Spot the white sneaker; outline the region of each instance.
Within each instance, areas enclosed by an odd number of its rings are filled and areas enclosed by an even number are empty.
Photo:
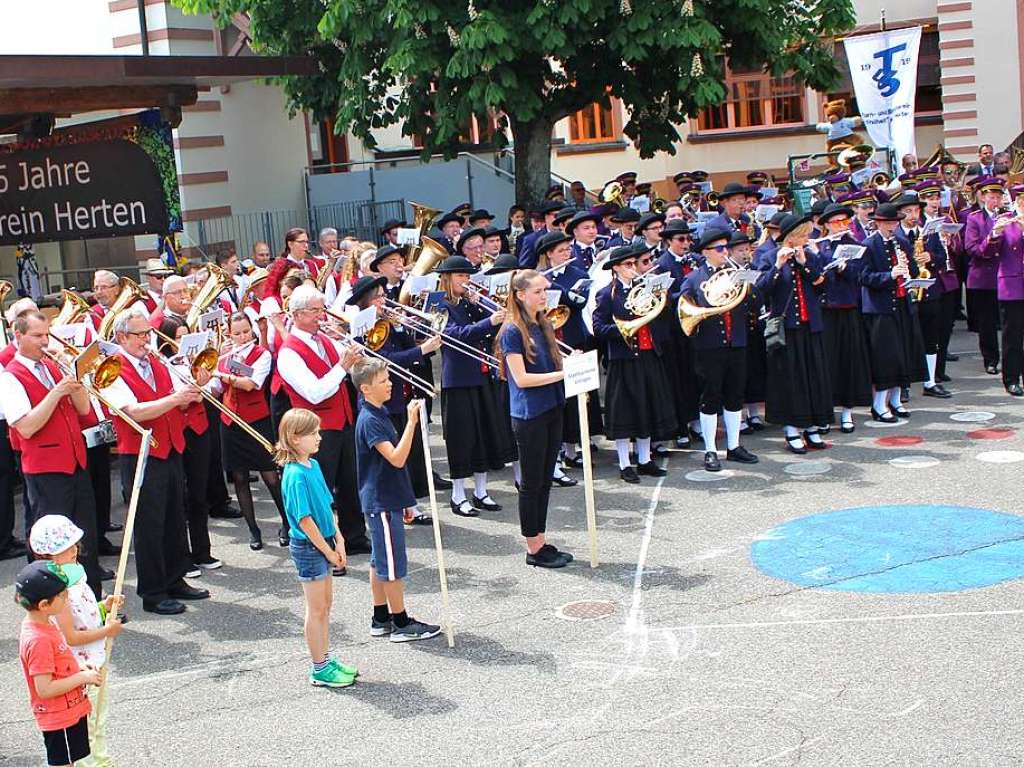
[[[222,561],[212,557],[209,560],[197,562],[196,565],[204,570],[215,570],[223,567]]]

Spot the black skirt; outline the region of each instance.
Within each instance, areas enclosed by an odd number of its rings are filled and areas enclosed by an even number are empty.
[[[510,409],[510,396],[507,381],[491,377],[490,382],[491,395],[501,415],[502,430],[498,437],[502,446],[502,450],[511,451],[509,461],[518,460],[518,446],[512,428]]]
[[[444,437],[451,478],[457,479],[467,478],[476,473],[501,469],[515,458],[515,448],[504,440],[503,436],[511,427],[507,417],[498,406],[493,386],[486,384],[482,386],[441,389],[441,403]]]
[[[608,439],[650,438],[657,440],[666,440],[674,438],[678,431],[673,395],[670,389],[664,365],[660,357],[652,351],[640,352],[639,358],[609,360],[606,390],[606,409],[605,434]]]
[[[875,389],[879,391],[897,387],[904,387],[927,379],[927,368],[923,340],[918,322],[905,301],[898,301],[895,312],[890,315],[865,315],[872,379]]]
[[[764,402],[767,397],[767,374],[768,368],[766,346],[764,335],[763,323],[759,323],[748,332],[746,351],[746,383],[744,393],[744,403],[757,403]]]
[[[834,406],[848,408],[870,405],[872,401],[871,363],[861,314],[856,308],[834,309],[825,308],[823,313],[825,350],[828,359]]]
[[[566,399],[563,411],[563,420],[562,439],[563,443],[579,444],[581,440],[577,400],[576,396]],[[600,396],[600,390],[595,390],[588,393],[588,402],[587,406],[588,424],[591,436],[604,434],[604,428]]]
[[[833,419],[833,401],[822,333],[813,333],[805,328],[786,329],[786,346],[768,355],[766,418],[771,423],[804,428],[829,425]]]
[[[663,344],[663,361],[669,386],[672,393],[679,430],[675,436],[684,436],[688,422],[698,418],[700,395],[695,372],[692,345],[690,339],[679,332],[672,331],[669,342]]]
[[[222,459],[225,472],[274,471],[278,468],[269,452],[253,438],[234,423],[227,425],[221,423],[220,434]],[[276,441],[272,429],[270,416],[249,424],[253,428],[272,444]]]

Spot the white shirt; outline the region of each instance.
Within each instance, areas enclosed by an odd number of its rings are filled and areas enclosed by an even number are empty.
[[[261,389],[271,371],[272,359],[270,352],[265,349],[260,356],[252,363],[253,373],[248,377],[257,387]],[[253,347],[254,341],[238,349],[232,351],[228,357],[243,363]],[[211,387],[216,394],[224,391],[224,383],[218,378],[212,378]]]
[[[3,403],[4,414],[12,427],[22,418],[30,412],[32,408],[28,395],[21,383],[12,373],[5,371],[0,375],[0,399]],[[48,381],[48,375],[45,379],[36,368],[37,362],[27,358],[19,352],[15,354],[14,359],[26,367],[48,389],[52,388],[58,381]]]
[[[278,353],[277,368],[281,378],[301,397],[314,405],[326,400],[337,392],[348,371],[339,364],[332,368],[321,378],[314,375],[299,355],[287,347],[282,347]],[[318,356],[325,360],[311,334],[294,327],[290,331],[290,335],[304,343]],[[321,333],[320,337],[331,343],[335,342]]]
[[[346,282],[342,284],[333,301],[328,302],[330,311],[339,314],[345,314],[348,309],[346,302],[352,294],[352,284]]]
[[[123,410],[128,407],[139,404],[139,399],[120,376],[109,386],[103,390],[104,397],[112,404]],[[123,355],[135,368],[142,380],[146,382],[146,376],[140,365],[141,360],[125,351]],[[177,379],[171,374],[172,382]],[[153,376],[155,382],[155,373]]]

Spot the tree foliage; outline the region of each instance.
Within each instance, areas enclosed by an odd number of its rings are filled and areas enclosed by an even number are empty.
[[[762,69],[779,76],[790,71],[814,89],[827,90],[837,78],[831,38],[849,29],[856,19],[850,0],[363,0],[173,0],[188,13],[212,13],[224,21],[240,11],[250,15],[254,50],[271,55],[310,55],[320,62],[318,76],[284,79],[291,107],[309,110],[319,118],[330,118],[373,148],[374,130],[400,123],[404,134],[423,137],[423,154],[456,152],[471,114],[484,125],[493,112],[511,130],[518,154],[540,151],[536,138],[548,136],[554,123],[591,103],[620,99],[629,118],[622,128],[644,156],[675,151],[678,125],[703,108],[724,100],[724,54],[735,68]]]

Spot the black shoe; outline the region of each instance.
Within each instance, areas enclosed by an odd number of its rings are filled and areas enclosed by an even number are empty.
[[[803,438],[806,445],[809,449],[820,450],[826,449],[827,445],[820,437],[820,432],[815,432],[803,431]],[[819,438],[816,440],[811,438],[815,436]]]
[[[553,484],[560,487],[572,487],[578,485],[578,480],[567,475],[563,474],[561,477],[557,477],[552,480]]]
[[[625,468],[620,470],[620,478],[627,483],[637,483],[640,481],[636,470],[631,465]]]
[[[551,544],[546,543],[541,550],[546,550],[561,556],[565,558],[569,562],[575,561],[573,555],[567,552],[559,550]]]
[[[1017,397],[1024,396],[1024,389],[1019,383],[1014,383],[1007,386],[1006,391],[1011,395]]]
[[[681,450],[691,448],[691,443],[689,437],[680,437],[675,440],[676,448]]]
[[[101,536],[97,544],[98,552],[100,556],[116,556],[121,554],[122,547],[109,541],[105,536]]]
[[[667,471],[660,467],[653,459],[645,463],[637,465],[637,474],[655,477],[662,477],[667,475]]]
[[[946,353],[946,361],[953,362],[957,362],[960,358],[959,354],[951,353]]]
[[[332,568],[332,577],[343,577],[347,575],[347,567],[340,567],[338,568]]]
[[[992,364],[987,364],[985,368],[986,373],[990,375],[995,375],[999,373],[998,365]]]
[[[143,602],[143,610],[149,612],[161,615],[176,615],[185,612],[186,608],[184,604],[174,599],[166,599],[159,602]]]
[[[905,419],[909,419],[911,415],[910,411],[904,408],[900,407],[901,408],[893,408],[893,412],[898,418]]]
[[[872,408],[871,413],[873,420],[884,423],[897,423],[898,419],[891,413],[887,411],[883,414],[879,413]]]
[[[251,473],[249,473],[247,480],[250,484],[256,483],[259,481],[259,477],[255,474]]]
[[[260,529],[250,530],[250,537],[249,548],[253,551],[258,551],[263,548],[262,537]]]
[[[726,460],[747,464],[753,464],[758,463],[759,459],[755,455],[750,452],[743,446],[739,446],[736,448],[727,450],[726,456]]]
[[[439,474],[437,472],[433,472],[434,478],[434,483],[435,489],[447,490],[452,488],[452,484],[450,480],[444,478]]]
[[[288,547],[290,543],[290,533],[289,528],[285,527],[279,527],[278,538],[280,547]]]
[[[659,445],[652,448],[652,456],[659,458],[665,458],[669,456],[670,452],[668,448],[663,445]]]
[[[716,451],[706,451],[704,457],[704,469],[709,472],[717,472],[722,470],[722,465]]]
[[[488,494],[482,498],[478,498],[474,493],[471,498],[472,505],[477,509],[490,512],[502,511],[502,507],[491,499]]]
[[[747,424],[741,428],[739,433],[744,436],[749,435],[753,433],[753,429]]]
[[[689,427],[688,431],[691,442],[701,442],[703,438],[701,434],[693,429]]]
[[[556,550],[553,552],[544,546],[535,553],[526,555],[526,561],[528,565],[545,568],[556,569],[564,567],[568,565],[570,560],[564,555]]]
[[[910,392],[909,387],[901,387],[900,399],[901,403],[908,403],[910,399]]]
[[[107,533],[118,532],[122,532],[124,529],[124,524],[111,522],[108,525],[105,531]]]
[[[561,459],[564,467],[579,468],[583,468],[583,459],[581,454],[578,453],[574,458],[568,458],[563,455]]]
[[[841,433],[847,434],[854,433],[855,429],[853,421],[842,422],[840,429]]]
[[[370,542],[364,537],[352,540],[346,540],[345,545],[346,554],[350,556],[354,555],[369,554],[372,552]]]
[[[27,548],[24,542],[17,539],[12,539],[8,545],[0,551],[0,561],[4,560],[20,558],[25,556],[27,552]]]
[[[454,514],[464,517],[479,517],[479,512],[468,499],[457,504],[453,501],[450,502],[451,509]]]
[[[748,419],[748,425],[753,431],[758,432],[763,430],[766,428],[766,424],[763,419],[759,416],[754,416]]]
[[[949,376],[943,373],[944,374],[936,374],[936,381],[939,383],[947,383],[952,381],[953,379]]]
[[[804,441],[799,435],[795,437],[786,437],[785,441],[788,450],[793,453],[799,455],[807,454],[808,450]]]
[[[924,387],[923,392],[923,396],[945,399],[953,397],[951,396],[953,395],[940,384],[937,384],[931,387]]]
[[[204,600],[210,598],[209,590],[196,588],[189,585],[182,580],[175,586],[168,590],[168,594],[172,599],[193,601]]]
[[[109,581],[113,580],[115,576],[115,572],[107,568],[101,567],[99,568],[101,579],[101,581]]]
[[[237,519],[242,518],[242,514],[240,510],[228,504],[215,510],[211,510],[209,514],[210,518],[221,519]]]

